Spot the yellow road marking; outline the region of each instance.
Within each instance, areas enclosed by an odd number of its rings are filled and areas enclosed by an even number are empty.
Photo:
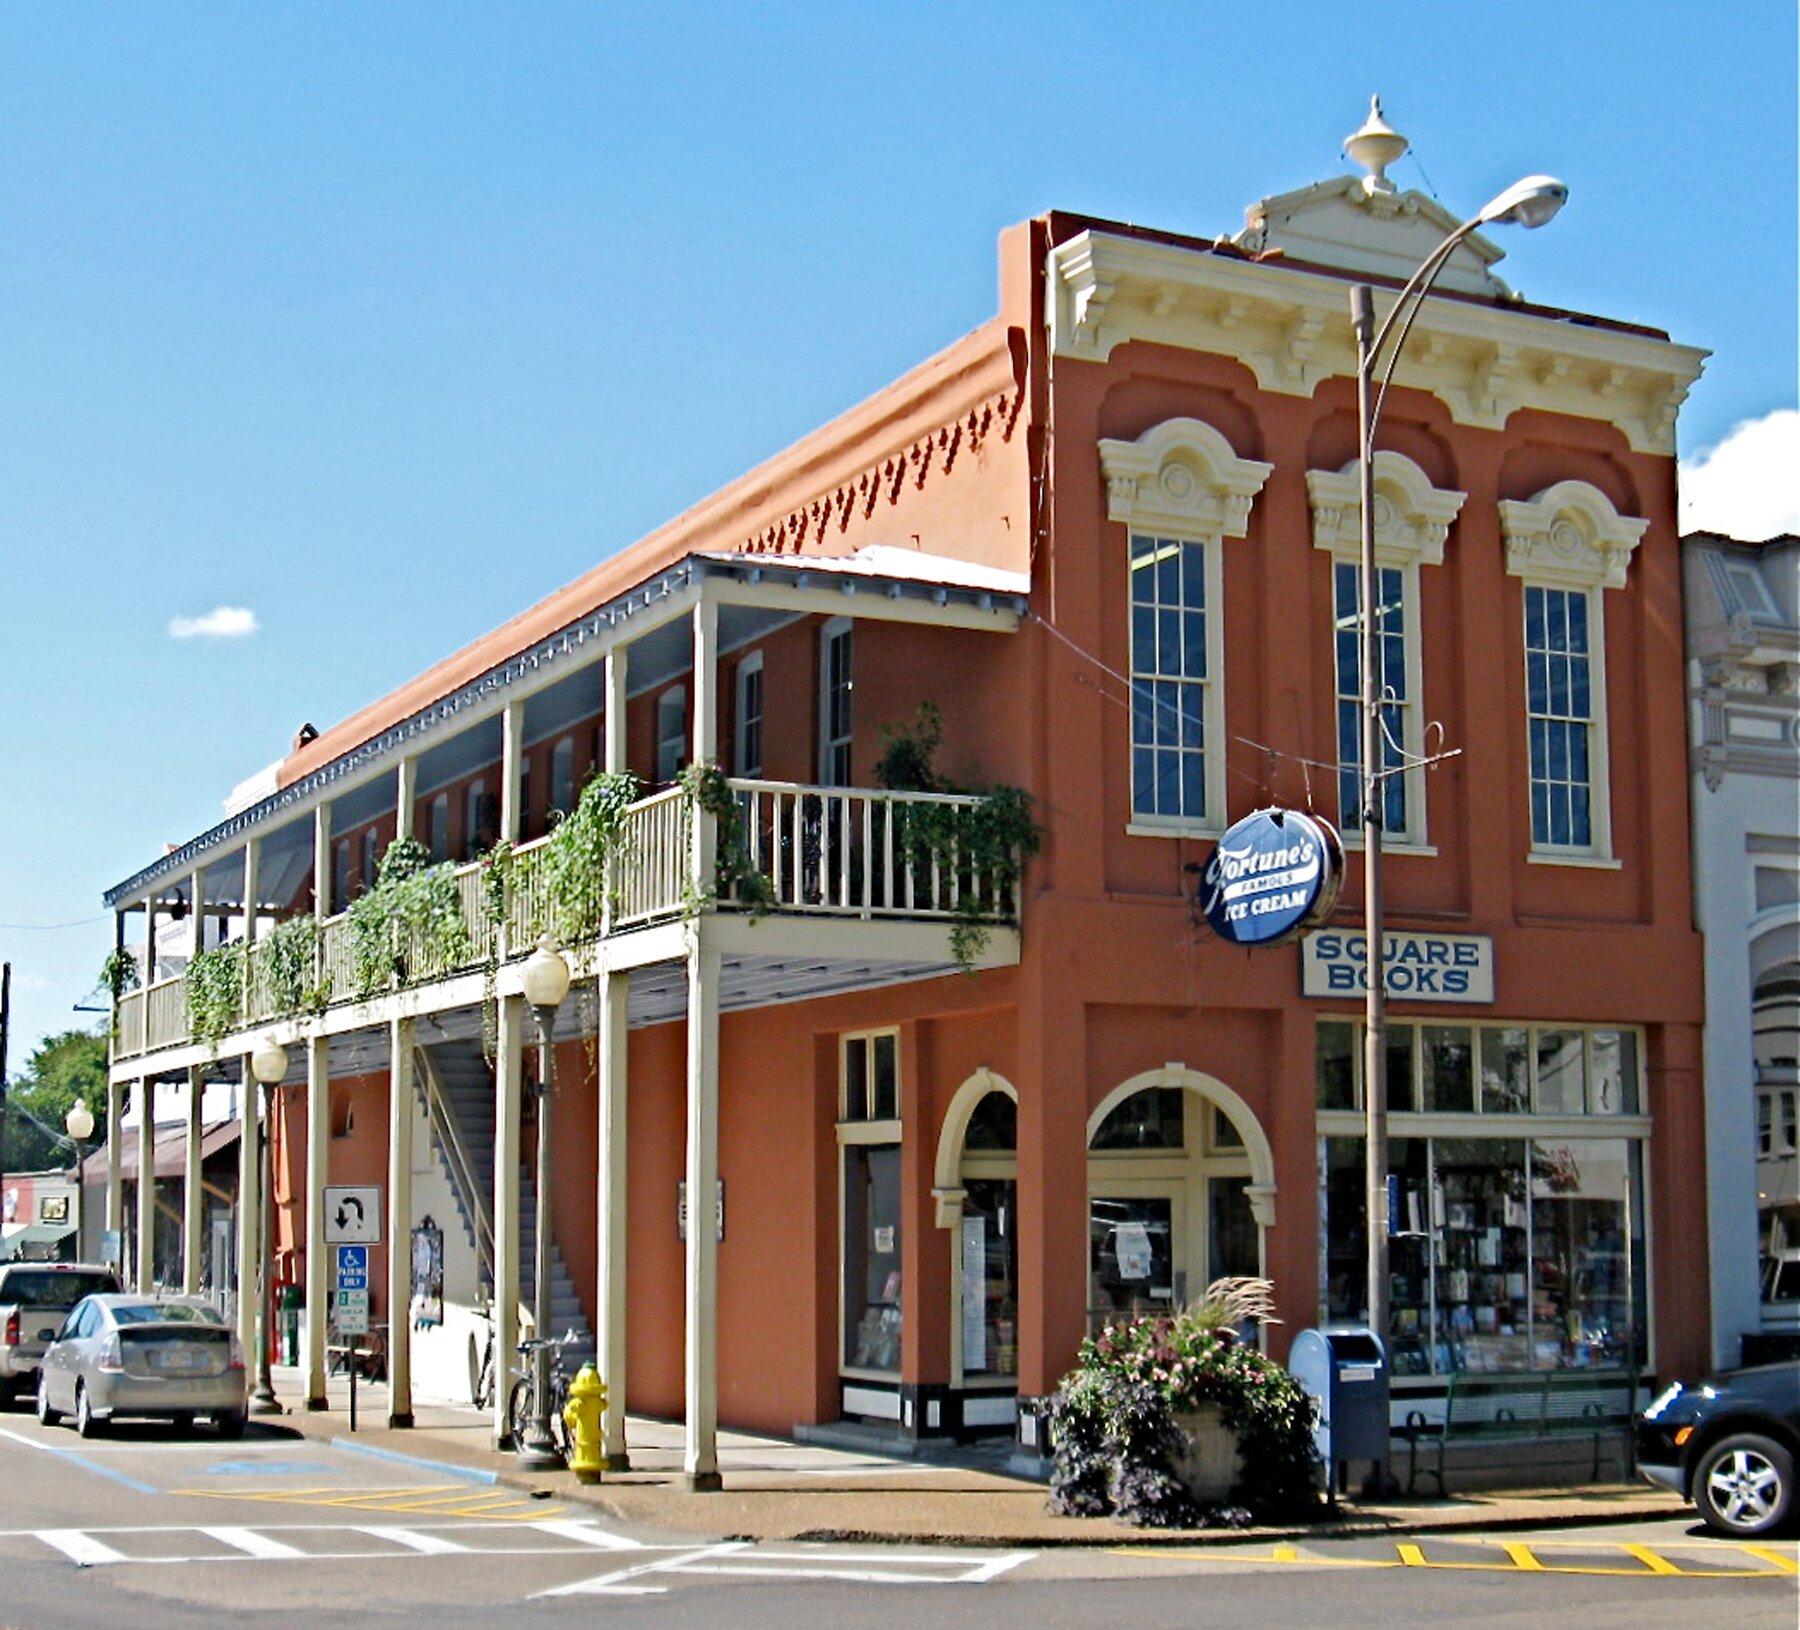
[[[1800,1562],[1770,1547],[1749,1544],[1745,1543],[1738,1546],[1740,1550],[1755,1558],[1772,1564],[1777,1570],[1791,1574],[1800,1573]]]
[[[1285,1563],[1297,1562],[1299,1558],[1299,1553],[1296,1547],[1289,1545],[1274,1545],[1271,1554],[1273,1560]]]
[[[1409,1567],[1418,1567],[1429,1566],[1420,1547],[1416,1544],[1400,1542],[1395,1546],[1401,1563]]]
[[[1620,1545],[1621,1550],[1642,1562],[1652,1573],[1662,1575],[1682,1575],[1684,1571],[1654,1550],[1642,1544],[1625,1542]]]
[[[1502,1546],[1511,1560],[1515,1568],[1525,1571],[1544,1571],[1544,1565],[1535,1555],[1529,1546],[1521,1542],[1510,1542],[1502,1542]]]
[[[428,1515],[498,1521],[536,1521],[561,1515],[566,1508],[557,1503],[531,1500],[500,1489],[459,1489],[434,1485],[408,1488],[359,1490],[336,1487],[262,1490],[180,1489],[168,1491],[174,1496],[261,1501],[265,1503],[290,1503],[331,1508]]]
[[[1634,1578],[1667,1577],[1730,1579],[1772,1578],[1800,1572],[1800,1564],[1769,1547],[1727,1543],[1670,1542],[1669,1548],[1719,1552],[1740,1551],[1770,1565],[1763,1569],[1682,1568],[1647,1545],[1616,1541],[1533,1541],[1531,1545],[1481,1536],[1443,1536],[1452,1543],[1477,1544],[1504,1549],[1507,1561],[1432,1560],[1416,1542],[1395,1542],[1396,1560],[1302,1553],[1294,1544],[1274,1544],[1267,1554],[1228,1546],[1167,1547],[1113,1546],[1111,1554],[1227,1564],[1320,1566],[1330,1568],[1418,1568],[1451,1571],[1480,1571],[1504,1574],[1551,1573]],[[1609,1566],[1599,1562],[1562,1564],[1542,1561],[1533,1549],[1551,1546],[1594,1554],[1622,1553],[1639,1565]]]

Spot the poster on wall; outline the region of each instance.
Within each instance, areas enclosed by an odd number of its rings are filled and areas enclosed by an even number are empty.
[[[962,1264],[963,1285],[962,1304],[962,1362],[965,1370],[979,1371],[987,1368],[986,1280],[988,1219],[984,1215],[966,1213],[963,1220]]]
[[[421,1328],[440,1326],[443,1320],[444,1243],[443,1233],[429,1215],[411,1233],[411,1274],[410,1315],[413,1326]]]

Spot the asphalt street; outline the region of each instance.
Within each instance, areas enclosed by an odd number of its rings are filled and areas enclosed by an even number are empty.
[[[1027,1551],[695,1540],[610,1524],[589,1506],[532,1498],[490,1483],[257,1428],[241,1443],[129,1424],[92,1443],[15,1411],[0,1417],[0,1625],[48,1629],[238,1624],[250,1614],[327,1627],[421,1620],[506,1625],[856,1627],[930,1622],[936,1630],[1003,1625],[1201,1626],[1230,1620],[1279,1626],[1524,1625],[1577,1614],[1584,1627],[1719,1624],[1792,1630],[1800,1613],[1800,1558],[1793,1540],[1758,1546],[1727,1545],[1686,1522],[1390,1540]]]

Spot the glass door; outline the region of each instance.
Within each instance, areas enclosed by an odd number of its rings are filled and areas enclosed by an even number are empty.
[[[1181,1191],[1175,1186],[1134,1184],[1130,1193],[1111,1190],[1090,1195],[1088,1321],[1091,1333],[1118,1318],[1173,1312],[1185,1303],[1187,1292],[1185,1220]]]

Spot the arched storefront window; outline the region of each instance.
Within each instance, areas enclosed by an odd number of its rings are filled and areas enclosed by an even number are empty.
[[[1215,1278],[1259,1275],[1264,1259],[1261,1230],[1272,1222],[1272,1166],[1266,1141],[1244,1102],[1214,1079],[1184,1070],[1165,1069],[1127,1081],[1108,1096],[1090,1118],[1088,1173],[1088,1323],[1092,1331],[1117,1318],[1174,1311],[1198,1298]]]

